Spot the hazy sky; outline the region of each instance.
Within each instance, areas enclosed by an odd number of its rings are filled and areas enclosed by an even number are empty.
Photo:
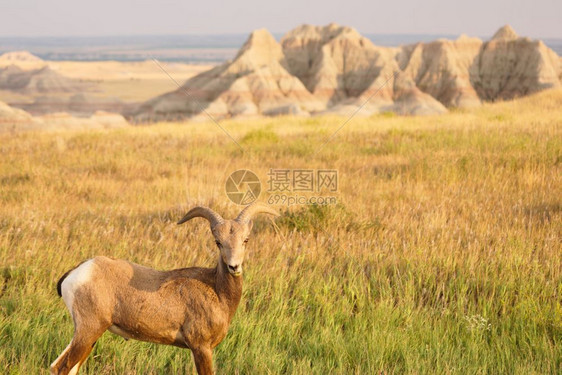
[[[254,29],[264,27],[273,32],[285,32],[302,23],[323,25],[332,22],[355,27],[362,33],[399,34],[455,34],[466,33],[472,36],[490,36],[501,26],[509,22],[521,36],[562,38],[562,0],[477,0],[457,2],[450,0],[363,1],[357,0],[326,1],[316,0],[281,0],[270,2],[263,0],[238,0],[234,1],[126,0],[0,0],[0,36],[44,36],[146,34],[204,34],[247,33]]]

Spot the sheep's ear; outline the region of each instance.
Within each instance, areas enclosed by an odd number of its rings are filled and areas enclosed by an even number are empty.
[[[249,220],[247,223],[248,231],[249,232],[252,230],[253,226],[253,220]]]

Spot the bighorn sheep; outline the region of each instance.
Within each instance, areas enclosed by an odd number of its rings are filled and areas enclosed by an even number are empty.
[[[224,338],[240,300],[242,292],[242,265],[245,253],[245,248],[252,226],[251,218],[258,213],[266,213],[278,216],[276,211],[263,204],[253,204],[243,209],[235,220],[225,220],[217,213],[206,207],[194,207],[177,224],[181,224],[195,217],[202,217],[208,220],[220,254],[217,266],[213,268],[192,267],[167,271],[159,271],[122,260],[99,256],[82,263],[62,276],[57,285],[58,293],[63,299],[73,319],[75,332],[71,342],[51,366],[51,374],[76,374],[100,336],[107,330],[123,337],[191,349],[198,374],[213,374],[212,351]]]

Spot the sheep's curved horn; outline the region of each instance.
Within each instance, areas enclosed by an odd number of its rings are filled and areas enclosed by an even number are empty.
[[[190,210],[182,219],[177,222],[178,225],[182,224],[196,217],[202,217],[206,219],[210,222],[211,227],[212,227],[225,221],[223,219],[218,213],[207,207],[199,206]]]
[[[267,205],[260,203],[256,202],[251,204],[242,210],[238,216],[235,220],[241,223],[247,223],[255,215],[259,213],[265,213],[270,214],[276,216],[280,216],[278,212]]]

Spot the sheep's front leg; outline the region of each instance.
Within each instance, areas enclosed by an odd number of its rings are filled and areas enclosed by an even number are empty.
[[[212,350],[208,347],[200,347],[202,348],[192,349],[193,356],[197,371],[198,375],[213,375],[214,373],[213,369],[212,356]]]

